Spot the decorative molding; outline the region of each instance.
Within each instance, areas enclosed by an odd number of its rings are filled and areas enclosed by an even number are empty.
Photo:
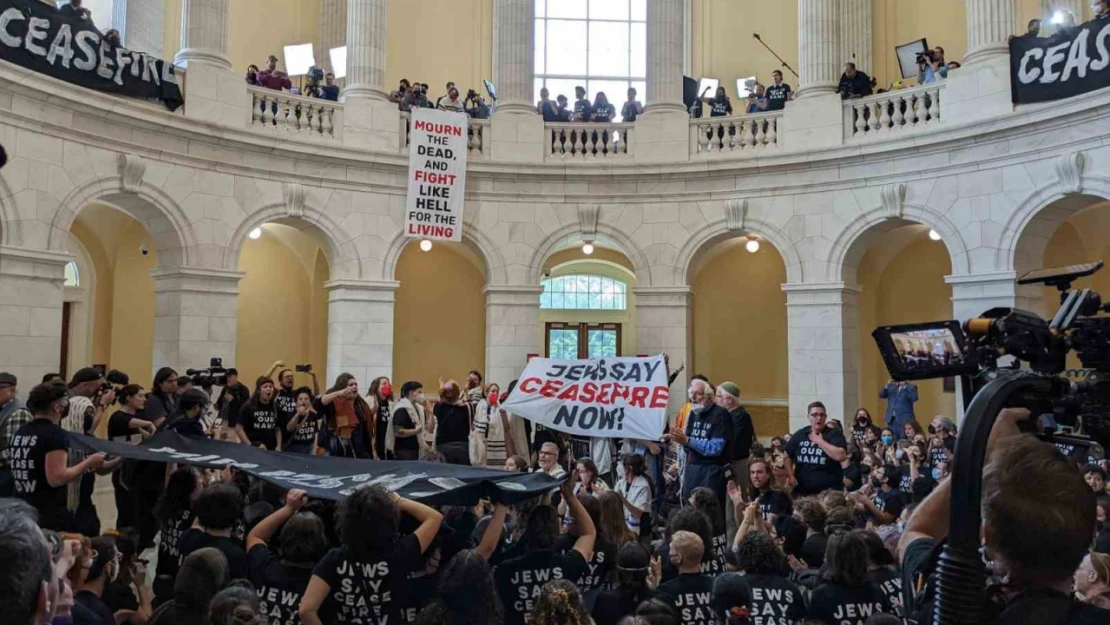
[[[727,230],[731,232],[740,231],[744,229],[744,224],[748,207],[748,203],[747,199],[732,199],[725,202],[724,206]]]
[[[880,190],[880,195],[883,211],[885,215],[891,218],[902,218],[904,212],[907,187],[903,182],[895,184],[883,186]]]
[[[120,153],[117,160],[122,190],[129,193],[137,193],[141,190],[146,169],[146,163],[142,158],[136,155]]]
[[[595,204],[579,204],[577,213],[581,234],[585,240],[592,241],[597,234],[600,214],[600,206]]]
[[[283,183],[282,188],[283,199],[285,203],[286,215],[293,218],[303,218],[305,213],[305,190],[304,186],[298,183]]]
[[[1083,152],[1075,152],[1061,156],[1056,159],[1055,166],[1058,182],[1064,193],[1068,195],[1081,193],[1083,189],[1083,182],[1082,177],[1086,159]]]

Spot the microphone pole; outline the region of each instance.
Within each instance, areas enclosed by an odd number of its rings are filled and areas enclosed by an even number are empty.
[[[772,49],[769,45],[764,42],[758,33],[753,33],[753,37],[761,43],[773,56],[780,61],[781,65],[793,74],[796,78],[800,78],[797,72]]]

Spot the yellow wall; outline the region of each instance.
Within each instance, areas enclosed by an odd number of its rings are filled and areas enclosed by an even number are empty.
[[[736,98],[736,79],[755,75],[762,82],[769,84],[771,71],[780,68],[780,62],[753,37],[753,33],[759,33],[764,41],[771,47],[795,70],[799,70],[798,55],[797,1],[789,0],[759,2],[752,0],[694,0],[692,10],[691,57],[691,78],[710,77],[719,79],[732,98]],[[797,79],[784,69],[784,81],[797,88]]]
[[[694,344],[693,363],[686,368],[690,374],[701,373],[716,382],[729,380],[736,383],[746,398],[788,398],[788,362],[786,298],[780,287],[786,280],[786,270],[781,255],[765,241],[758,253],[751,254],[738,244],[710,259],[695,275],[693,283],[693,316]]]
[[[484,371],[486,324],[483,274],[471,263],[445,243],[437,242],[430,252],[422,252],[417,245],[408,245],[400,255],[394,277],[400,284],[396,294],[394,322],[393,378],[398,384],[415,379],[434,391],[437,378],[464,380],[470,369]]]
[[[882,421],[886,404],[877,394],[890,378],[870,334],[876,326],[915,323],[952,318],[951,287],[944,282],[944,276],[951,272],[949,254],[943,243],[929,240],[923,230],[918,240],[910,244],[883,267],[879,267],[872,253],[865,254],[859,266],[858,278],[862,291],[860,298],[860,346],[861,351],[860,398],[862,406],[868,409],[876,423]],[[923,425],[935,415],[955,416],[955,393],[944,393],[942,380],[918,381],[919,400],[915,406],[915,415]]]
[[[118,233],[113,260],[113,286],[109,367],[129,373],[137,383],[149,385],[152,369],[155,309],[154,282],[150,272],[158,266],[158,253],[149,243],[149,237],[141,224],[129,218],[125,227]],[[150,253],[144,255],[139,251],[145,240]]]
[[[445,94],[445,84],[449,79],[457,83],[462,98],[469,87],[483,93],[481,79],[492,79],[492,10],[493,0],[390,0],[388,7],[388,34],[386,84],[388,90],[395,89],[401,77],[429,84],[429,97],[433,99]]]
[[[95,307],[89,330],[92,334],[91,363],[100,364],[109,362],[111,354],[113,291],[113,278],[112,263],[99,239],[79,220],[72,225],[71,231],[75,238],[82,243],[88,252],[93,264],[92,269],[96,275]]]

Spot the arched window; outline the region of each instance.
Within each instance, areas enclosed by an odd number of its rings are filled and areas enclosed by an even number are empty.
[[[64,286],[69,287],[80,287],[80,278],[78,268],[76,262],[71,261],[65,265],[64,272]]]
[[[627,284],[619,280],[599,275],[583,274],[571,274],[542,280],[541,309],[574,310],[622,311],[627,309]]]
[[[534,45],[535,72],[534,101],[540,101],[540,89],[547,86],[552,102],[561,94],[567,97],[572,108],[575,100],[575,85],[587,89],[587,96],[592,102],[598,91],[603,91],[619,113],[629,87],[637,88],[638,100],[646,103],[646,0],[537,0]]]

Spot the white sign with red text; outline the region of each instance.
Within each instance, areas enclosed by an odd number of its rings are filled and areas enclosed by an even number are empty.
[[[667,421],[666,412],[669,398],[668,373],[662,356],[649,357],[621,357],[580,360],[531,359],[520,377],[520,381],[503,405],[505,409],[549,428],[582,436],[609,438],[628,438],[654,441],[662,438]]]
[[[463,211],[468,138],[468,117],[463,114],[423,108],[412,109],[410,136],[410,161],[408,195],[405,214],[405,236],[414,238],[458,241],[462,240]]]

